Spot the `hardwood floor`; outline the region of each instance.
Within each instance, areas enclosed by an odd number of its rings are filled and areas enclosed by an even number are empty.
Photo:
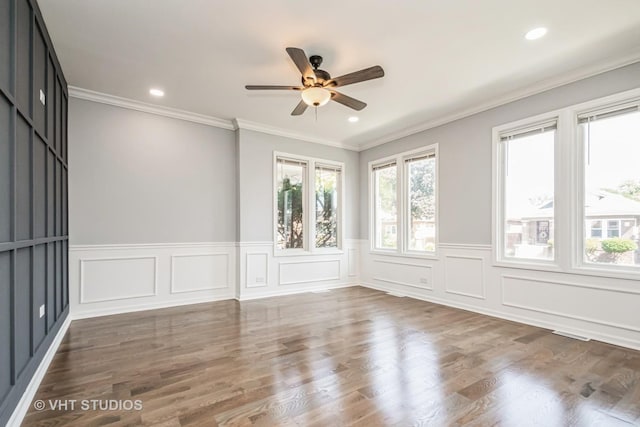
[[[169,427],[188,426],[400,426],[491,425],[514,426],[621,426],[640,425],[640,352],[597,342],[583,342],[555,335],[550,331],[359,287],[316,294],[311,293],[246,302],[226,301],[74,321],[34,399],[45,401],[45,410],[30,409],[23,426],[50,426],[149,425]],[[81,405],[108,404],[108,400],[128,402],[139,400],[143,410],[83,410]],[[67,400],[67,410],[51,409],[51,403]],[[75,411],[68,406],[75,399]]]

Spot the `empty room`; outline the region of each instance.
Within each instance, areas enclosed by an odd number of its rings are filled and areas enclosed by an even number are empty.
[[[265,426],[269,427],[396,426],[640,426],[640,3],[636,0],[523,0],[325,1],[318,4],[293,0],[0,0],[0,426]]]

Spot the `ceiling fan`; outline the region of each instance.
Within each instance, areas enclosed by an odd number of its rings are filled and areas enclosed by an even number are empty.
[[[295,116],[303,114],[308,106],[321,107],[332,100],[355,110],[359,111],[366,107],[366,103],[338,92],[334,88],[383,77],[385,71],[378,65],[334,78],[327,72],[318,68],[324,59],[319,55],[311,55],[308,60],[304,51],[300,48],[288,47],[287,52],[302,75],[302,86],[248,85],[244,87],[249,90],[287,90],[300,91],[302,99],[290,114]]]

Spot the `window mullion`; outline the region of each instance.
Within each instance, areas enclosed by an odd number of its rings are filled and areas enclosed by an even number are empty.
[[[396,160],[397,169],[396,182],[396,187],[397,207],[398,211],[396,216],[397,220],[396,234],[397,240],[397,247],[396,251],[399,253],[405,253],[406,251],[405,245],[406,237],[405,239],[406,231],[406,215],[407,211],[406,207],[405,186],[404,178],[405,179],[404,163],[402,158],[398,157]]]

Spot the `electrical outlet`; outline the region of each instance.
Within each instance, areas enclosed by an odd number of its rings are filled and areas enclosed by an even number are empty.
[[[40,306],[39,311],[39,316],[40,318],[44,317],[45,313],[45,306],[44,304]]]
[[[40,101],[44,107],[45,103],[46,105],[46,98],[45,93],[41,90],[39,91],[40,95]]]
[[[265,282],[265,278],[263,277],[256,277],[255,280],[256,283],[263,283]]]
[[[420,283],[423,284],[428,284],[428,279],[426,278],[420,278]]]

